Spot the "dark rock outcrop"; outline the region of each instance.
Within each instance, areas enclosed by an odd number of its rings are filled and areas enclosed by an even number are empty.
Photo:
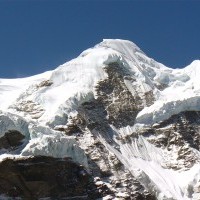
[[[200,147],[200,136],[199,132],[200,128],[200,112],[194,111],[186,111],[172,116],[168,119],[164,121],[154,125],[150,128],[140,133],[148,139],[148,141],[155,145],[156,147],[165,149],[170,152],[176,150],[175,154],[177,155],[176,162],[173,164],[170,163],[170,167],[169,165],[168,168],[172,168],[178,170],[184,167],[187,169],[193,166],[199,160],[192,149],[195,149],[199,151]]]
[[[45,80],[41,82],[37,87],[39,88],[44,87],[48,87],[52,85],[53,83],[53,82],[49,80]]]
[[[20,197],[23,199],[32,200],[41,198],[50,197],[50,199],[60,199],[64,198],[83,199],[96,199],[100,197],[92,178],[83,167],[76,164],[70,159],[63,159],[48,157],[41,156],[41,157],[28,158],[15,160],[7,159],[0,163],[0,194],[10,197]]]
[[[3,137],[0,138],[0,149],[9,149],[13,148],[15,149],[23,143],[23,139],[26,137],[18,131],[16,130],[10,130],[6,132]]]
[[[130,72],[124,67],[122,63],[115,62],[107,65],[104,69],[108,76],[108,78],[104,80],[98,82],[97,86],[96,87],[97,96],[98,96],[97,100],[102,103],[108,113],[108,122],[116,127],[121,127],[134,124],[136,116],[138,113],[143,107],[142,100],[139,95],[135,95],[134,97],[128,89],[124,81],[126,79],[131,79],[131,81],[134,81],[132,77],[130,76]]]

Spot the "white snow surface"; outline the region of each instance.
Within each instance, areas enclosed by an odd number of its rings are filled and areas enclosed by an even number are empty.
[[[160,91],[154,104],[149,107],[144,108],[137,116],[137,122],[144,124],[153,124],[157,122],[162,121],[168,118],[173,115],[187,110],[190,111],[200,111],[200,89],[199,78],[198,74],[200,74],[200,60],[196,60],[186,67],[182,69],[173,69],[169,74],[165,74],[165,78],[161,81],[168,86],[162,91]],[[158,80],[160,83],[159,77],[155,77],[155,80]]]
[[[15,155],[13,154],[0,154],[0,161],[6,157],[21,156],[48,155],[56,157],[70,157],[77,162],[87,167],[87,158],[83,151],[77,144],[74,138],[53,130],[54,127],[67,124],[69,117],[76,115],[78,106],[82,103],[96,97],[95,86],[98,81],[105,79],[107,75],[104,70],[104,67],[111,62],[120,62],[129,73],[133,77],[135,81],[125,80],[125,84],[134,96],[136,86],[140,88],[139,95],[143,95],[147,92],[152,91],[155,97],[155,102],[150,106],[145,108],[137,114],[135,127],[140,127],[147,126],[166,119],[175,114],[188,110],[200,111],[200,85],[199,81],[200,67],[200,60],[196,60],[186,67],[181,69],[175,69],[169,68],[155,61],[144,54],[137,45],[127,40],[111,39],[107,39],[92,48],[82,52],[77,58],[65,63],[54,70],[43,73],[32,77],[16,79],[0,79],[0,137],[8,130],[14,129],[19,131],[26,136],[28,142],[21,152]],[[121,154],[108,144],[104,142],[108,149],[117,155],[117,156],[134,175],[140,177],[142,172],[147,175],[158,189],[158,199],[173,198],[180,200],[187,199],[187,189],[188,185],[196,181],[195,176],[197,173],[199,181],[200,171],[199,166],[195,166],[187,172],[180,173],[164,169],[158,164],[163,158],[162,151],[152,146],[144,138],[140,138],[131,144],[120,144]],[[129,129],[125,128],[125,134],[129,134]],[[52,84],[47,85],[43,84],[46,81]],[[162,90],[155,86],[163,86]],[[188,180],[183,183],[183,178]]]

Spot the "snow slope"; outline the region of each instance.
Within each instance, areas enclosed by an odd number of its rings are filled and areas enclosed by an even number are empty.
[[[146,108],[139,113],[137,119],[137,123],[152,124],[164,120],[175,114],[179,113],[186,110],[195,111],[200,111],[200,86],[198,78],[198,74],[200,73],[200,60],[196,60],[186,67],[182,69],[175,69],[171,72],[172,74],[168,74],[164,84],[170,85],[165,90],[161,91],[158,97],[156,102],[151,106]],[[174,77],[170,79],[170,76]]]

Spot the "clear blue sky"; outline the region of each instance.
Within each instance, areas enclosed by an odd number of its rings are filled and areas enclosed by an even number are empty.
[[[200,0],[179,0],[175,1],[169,0],[159,0],[155,1],[147,0],[140,0],[136,1],[132,0],[56,0],[28,0],[24,1],[20,0],[0,0],[0,77],[5,78],[20,77],[32,75],[53,69],[59,65],[77,56],[84,50],[102,41],[103,38],[114,38],[127,39],[136,43],[147,55],[164,64],[171,67],[182,67],[187,65],[195,59],[200,59]]]

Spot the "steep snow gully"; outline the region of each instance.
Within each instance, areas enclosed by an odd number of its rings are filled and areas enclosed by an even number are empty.
[[[84,166],[87,171],[91,171],[91,160],[94,153],[88,153],[91,145],[96,145],[95,148],[99,148],[97,144],[92,144],[92,138],[105,147],[105,154],[112,154],[123,166],[130,173],[132,178],[137,180],[147,192],[153,195],[155,199],[200,200],[200,139],[199,135],[200,125],[200,86],[199,82],[200,66],[200,60],[196,60],[186,67],[181,69],[175,69],[169,68],[145,55],[138,46],[128,40],[107,39],[92,48],[85,50],[76,58],[60,66],[54,70],[30,77],[17,79],[0,79],[0,139],[9,131],[16,130],[25,136],[19,147],[5,148],[0,148],[0,159],[2,163],[6,158],[19,159],[35,156],[49,156],[57,158],[64,158],[69,157],[78,164]],[[113,194],[101,196],[106,199],[138,199],[125,191],[119,191],[115,188]],[[112,176],[117,178],[116,170],[110,169]],[[101,160],[95,163],[102,170]],[[113,161],[108,159],[106,162],[111,166]],[[190,132],[183,133],[187,126]],[[190,112],[189,120],[185,112]],[[110,184],[108,176],[106,180]],[[103,175],[101,180],[105,181]],[[192,117],[195,113],[196,118]]]

